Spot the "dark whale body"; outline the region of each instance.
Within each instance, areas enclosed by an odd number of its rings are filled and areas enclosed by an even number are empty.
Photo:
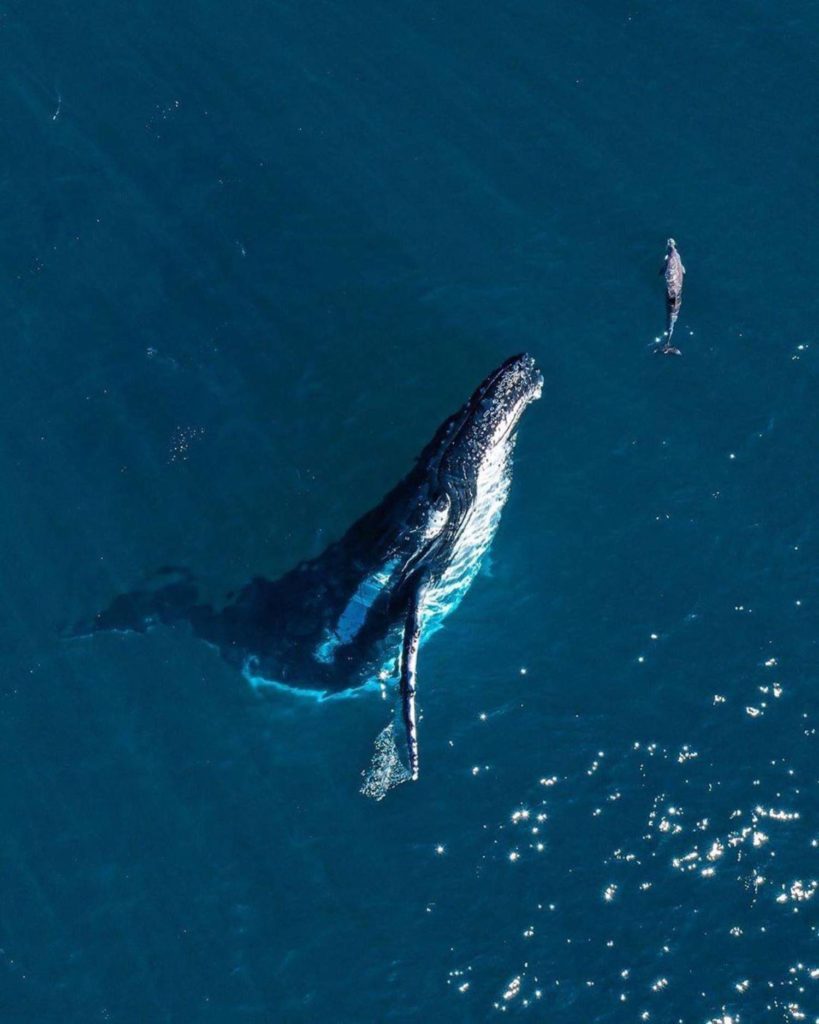
[[[524,409],[541,394],[542,378],[530,356],[522,355],[509,359],[485,379],[465,405],[443,423],[409,472],[384,499],[317,558],[301,563],[274,581],[255,577],[219,609],[204,601],[194,577],[185,569],[164,569],[147,585],[116,597],[109,607],[75,630],[74,636],[109,630],[143,632],[156,625],[189,624],[196,636],[215,646],[226,660],[244,672],[256,684],[272,684],[330,695],[379,681],[397,681],[411,777],[418,778],[418,760],[415,706],[416,668],[419,646],[458,604],[478,570],[493,537],[508,493],[516,427]]]

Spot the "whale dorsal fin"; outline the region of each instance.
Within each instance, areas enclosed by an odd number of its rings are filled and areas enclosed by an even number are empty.
[[[412,582],[405,620],[400,669],[400,692],[402,716],[405,730],[410,772],[413,781],[418,780],[419,772],[416,702],[417,659],[422,630],[421,614],[424,596],[429,585],[425,577]]]

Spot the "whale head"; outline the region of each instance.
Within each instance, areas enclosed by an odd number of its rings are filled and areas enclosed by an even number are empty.
[[[510,358],[488,376],[476,390],[465,405],[441,427],[433,443],[439,446],[438,458],[430,460],[430,467],[444,487],[456,489],[473,482],[483,463],[496,459],[499,450],[507,452],[514,441],[514,433],[522,415],[529,404],[542,396],[543,378],[532,357],[527,354],[519,354]]]
[[[511,481],[511,458],[516,438],[516,430],[525,409],[542,395],[543,378],[531,355],[514,355],[486,377],[463,407],[442,425],[419,459],[428,496],[424,508],[425,521],[418,535],[420,546],[411,568],[423,570],[430,578],[425,613],[426,624],[434,628],[459,602],[472,581],[495,534]]]

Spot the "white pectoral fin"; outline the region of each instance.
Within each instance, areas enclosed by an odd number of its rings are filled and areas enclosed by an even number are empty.
[[[417,780],[419,775],[416,699],[417,659],[421,636],[421,609],[426,586],[421,582],[413,591],[407,610],[402,647],[400,681],[400,691],[402,715],[405,730],[410,772],[413,781]]]

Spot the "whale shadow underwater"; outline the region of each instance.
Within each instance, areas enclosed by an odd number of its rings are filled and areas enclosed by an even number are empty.
[[[274,581],[257,576],[234,593],[226,605],[218,609],[203,600],[196,578],[186,569],[161,569],[150,583],[115,597],[108,607],[71,631],[76,638],[104,631],[145,632],[156,626],[188,625],[196,636],[215,647],[255,685],[267,684],[328,697],[374,683],[395,690],[396,717],[376,741],[375,776],[368,794],[379,797],[396,782],[419,778],[416,698],[418,650],[460,603],[493,540],[509,491],[517,426],[527,406],[542,395],[543,377],[530,356],[522,353],[507,360],[484,380],[462,408],[441,425],[408,474],[385,497],[316,558],[302,562]],[[395,743],[395,737],[403,738],[402,754]]]

